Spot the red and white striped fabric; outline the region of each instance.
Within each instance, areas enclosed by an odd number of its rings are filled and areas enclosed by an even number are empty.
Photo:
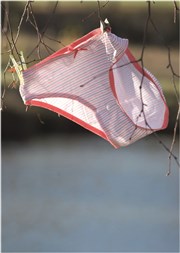
[[[128,145],[153,132],[159,130],[166,128],[168,123],[168,109],[160,86],[158,82],[152,74],[146,70],[143,71],[140,65],[135,60],[128,48],[128,40],[118,37],[109,31],[103,33],[100,28],[90,32],[70,45],[56,52],[35,65],[23,71],[24,84],[20,86],[20,93],[25,104],[28,105],[43,107],[62,115],[104,138],[117,148]]]

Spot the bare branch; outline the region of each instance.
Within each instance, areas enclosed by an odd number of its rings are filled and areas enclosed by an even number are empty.
[[[98,18],[100,18],[100,13],[102,8],[105,8],[107,4],[109,4],[110,1],[108,1],[103,5],[100,7],[100,5],[99,1],[97,1],[98,5],[98,10],[91,12],[89,15],[82,19],[82,22],[85,22],[86,21],[93,16],[97,14],[98,14]]]
[[[177,2],[175,0],[173,1],[174,9],[174,23],[176,23],[177,18],[177,14],[179,11],[179,9],[177,5]]]
[[[172,154],[174,146],[176,139],[176,134],[179,121],[180,111],[180,105],[179,105],[177,114],[176,118],[176,122],[175,123],[173,136],[171,145],[169,155],[168,159],[169,157],[169,168],[167,174],[166,174],[167,176],[171,174],[171,168]],[[177,160],[177,159],[178,158],[174,159]]]

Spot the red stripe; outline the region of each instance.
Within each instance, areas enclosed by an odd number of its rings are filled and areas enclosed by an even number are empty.
[[[152,81],[158,90],[163,101],[166,109],[165,110],[163,125],[162,125],[161,129],[165,129],[167,127],[169,119],[169,110],[167,106],[166,102],[158,86],[155,82],[151,77],[145,70],[143,71],[142,67],[137,63],[139,62],[133,62],[134,67],[143,75],[143,73],[145,77],[146,77],[151,81]],[[132,54],[129,49],[127,49],[126,53],[128,57],[131,60],[129,61],[134,61],[136,60]]]
[[[25,102],[26,105],[33,106],[31,105],[35,106],[42,107],[57,113],[80,125],[90,131],[98,135],[106,140],[112,144],[115,148],[119,148],[119,145],[117,145],[110,140],[104,132],[92,126],[78,118],[71,114],[65,111],[47,103],[40,101],[33,100],[29,100]]]
[[[127,48],[125,52],[125,53],[136,69],[143,75],[148,79],[153,82],[159,92],[161,97],[163,101],[165,106],[165,110],[164,119],[161,129],[165,129],[167,127],[169,119],[169,110],[166,103],[165,99],[164,99],[158,86],[151,77],[144,69],[144,72],[141,66],[140,66],[128,48]],[[109,71],[109,75],[110,85],[113,93],[117,101],[118,101],[118,98],[116,92],[113,73],[113,68],[114,64],[116,64],[122,57],[121,55],[121,57],[117,59],[117,60],[111,67]],[[121,108],[126,115],[132,122],[135,125],[131,118],[128,115],[119,102],[120,109]],[[147,128],[146,128],[139,126],[138,127],[138,128],[147,130]],[[159,129],[152,129],[155,130],[161,130]]]
[[[100,28],[98,28],[94,30],[82,37],[78,39],[69,45],[59,50],[53,54],[49,56],[43,60],[36,64],[32,66],[27,69],[28,71],[31,68],[39,67],[39,66],[48,61],[61,55],[72,52],[75,49],[81,44],[86,41],[93,37],[101,34],[102,32]],[[22,71],[25,72],[26,72],[26,70]]]

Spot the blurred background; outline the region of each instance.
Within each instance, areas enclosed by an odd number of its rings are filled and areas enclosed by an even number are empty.
[[[66,251],[79,252],[86,251],[149,252],[179,252],[179,221],[178,170],[176,164],[172,160],[172,173],[171,177],[165,177],[168,166],[168,154],[159,143],[154,136],[149,136],[128,147],[116,150],[106,141],[68,120],[44,109],[32,107],[26,111],[18,90],[18,83],[13,83],[12,74],[5,71],[9,58],[7,51],[9,47],[7,40],[13,33],[14,39],[18,31],[18,26],[27,2],[13,1],[2,3],[2,27],[3,31],[1,41],[1,77],[3,100],[1,117],[2,125],[2,252],[59,252]],[[16,45],[18,51],[22,50],[29,67],[38,61],[37,47],[38,41],[37,31],[29,21],[34,22],[43,36],[43,40],[49,49],[40,43],[40,53],[43,58],[91,31],[99,27],[97,1],[62,1],[58,2],[50,1],[31,1],[31,11],[25,13]],[[170,120],[168,128],[158,134],[164,144],[170,147],[178,106],[172,80],[172,72],[167,66],[169,62],[168,51],[164,44],[170,45],[171,51],[171,63],[176,74],[179,70],[179,16],[174,24],[174,7],[173,2],[156,2],[151,4],[151,18],[158,29],[158,32],[149,24],[145,49],[143,58],[145,67],[152,72],[161,83],[170,111]],[[145,25],[148,13],[148,6],[147,2],[100,1],[102,19],[108,18],[112,28],[112,32],[121,37],[129,39],[129,46],[135,57],[139,60],[141,54]],[[174,148],[174,154],[178,157],[178,136]],[[8,23],[10,21],[11,35]],[[178,78],[175,81],[178,86]]]

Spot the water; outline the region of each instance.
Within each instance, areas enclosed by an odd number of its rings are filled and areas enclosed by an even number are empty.
[[[154,138],[148,137],[128,147],[116,150],[107,142],[98,137],[84,138],[80,136],[56,136],[32,141],[25,144],[3,144],[2,149],[2,252],[61,252],[66,251],[81,252],[110,251],[123,252],[178,252],[179,215],[178,208],[178,170],[173,162],[171,177],[165,176],[168,165],[168,155]],[[167,137],[162,140],[169,145],[170,141]],[[174,149],[178,154],[178,145]]]

